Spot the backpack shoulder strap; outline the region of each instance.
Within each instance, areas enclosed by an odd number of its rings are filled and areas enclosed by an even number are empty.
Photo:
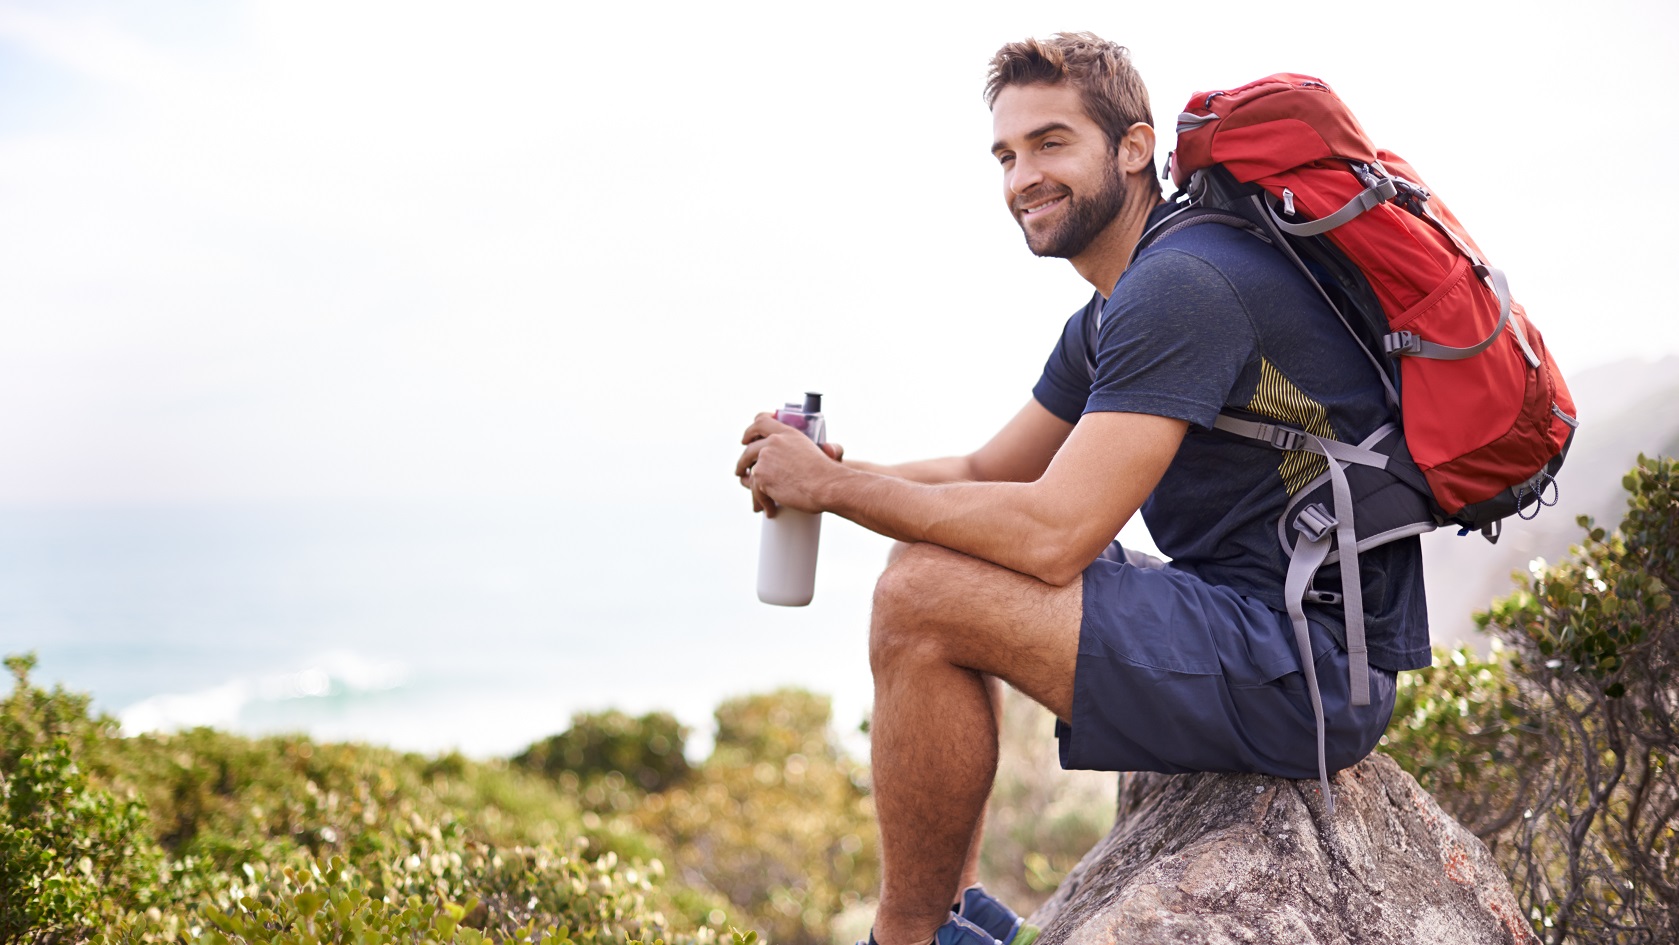
[[[1273,243],[1272,237],[1263,228],[1237,213],[1223,209],[1188,203],[1144,231],[1131,255],[1130,262],[1134,262],[1143,251],[1154,243],[1191,226],[1206,223],[1218,223],[1244,230],[1266,243]]]

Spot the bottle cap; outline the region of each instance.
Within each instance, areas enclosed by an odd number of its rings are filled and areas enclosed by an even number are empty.
[[[821,405],[822,393],[806,392],[803,405],[803,412],[808,415],[813,414],[820,413],[822,408]]]

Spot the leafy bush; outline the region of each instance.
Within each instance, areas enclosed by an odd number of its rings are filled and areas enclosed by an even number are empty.
[[[1438,797],[1456,819],[1487,842],[1496,854],[1500,833],[1524,813],[1535,780],[1544,765],[1544,740],[1511,667],[1510,652],[1494,637],[1490,656],[1483,659],[1465,645],[1448,652],[1436,649],[1431,668],[1399,674],[1394,718],[1382,740],[1382,748]]]
[[[581,713],[574,717],[570,730],[536,743],[512,759],[515,764],[554,778],[567,771],[586,781],[615,772],[644,791],[655,792],[665,790],[686,778],[690,770],[684,752],[687,731],[667,712],[654,712],[635,718],[614,709],[599,713]]]
[[[542,850],[523,849],[512,856],[477,847],[465,857],[449,856],[409,864],[415,874],[441,874],[458,865],[476,890],[465,895],[427,894],[392,895],[387,885],[335,857],[325,862],[306,857],[287,867],[256,866],[245,872],[245,883],[232,883],[223,902],[203,904],[185,916],[127,915],[112,931],[94,939],[94,945],[142,940],[220,943],[415,942],[464,943],[542,941],[579,944],[634,941],[663,931],[661,924],[645,921],[646,898],[655,875],[620,868],[611,855],[592,862],[576,857],[556,857]],[[710,944],[716,936],[704,929],[700,934],[679,936],[678,941]]]
[[[1642,458],[1622,482],[1630,495],[1626,517],[1613,535],[1582,517],[1585,539],[1562,564],[1534,563],[1527,586],[1475,618],[1505,649],[1480,662],[1461,652],[1404,682],[1395,720],[1386,737],[1390,751],[1452,812],[1489,842],[1541,937],[1550,943],[1664,943],[1679,941],[1679,691],[1673,679],[1679,658],[1679,462]]]
[[[876,892],[879,877],[877,831],[864,767],[846,756],[830,728],[829,700],[795,689],[773,693],[730,700],[716,709],[717,733],[713,754],[684,785],[646,798],[632,815],[637,826],[665,843],[678,884],[718,895],[737,906],[745,923],[760,930],[776,945],[826,945],[831,918]]]
[[[112,719],[87,715],[87,697],[33,688],[28,681],[31,658],[9,659],[16,683],[0,708],[0,787],[5,808],[0,843],[0,943],[219,941],[250,942],[364,941],[345,931],[360,923],[372,941],[503,941],[542,934],[583,945],[663,939],[708,945],[716,931],[694,919],[722,915],[714,899],[666,890],[651,842],[622,819],[589,818],[547,780],[501,762],[478,763],[451,754],[436,759],[363,746],[318,744],[297,736],[250,739],[209,730],[121,739]]]
[[[1083,856],[1111,830],[1116,812],[1117,777],[1114,773],[1064,770],[1060,766],[1058,744],[1052,736],[1054,715],[1013,688],[1005,688],[998,770],[987,809],[979,875],[987,889],[1024,916],[1044,902]]]
[[[88,698],[56,689],[49,693],[27,687],[26,679],[35,662],[32,657],[8,657],[6,663],[15,678],[14,693],[0,705],[0,943],[66,943],[84,940],[117,911],[147,908],[154,897],[160,853],[149,832],[144,806],[131,797],[121,799],[92,782],[77,761],[75,748],[85,748],[116,731],[110,719],[88,719]]]

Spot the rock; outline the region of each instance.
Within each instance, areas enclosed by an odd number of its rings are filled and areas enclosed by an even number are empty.
[[[1511,891],[1484,845],[1446,813],[1390,757],[1375,755],[1332,778],[1337,811],[1328,818],[1316,782],[1230,774],[1132,774],[1121,777],[1118,820],[1108,837],[1092,849],[1030,921],[1042,928],[1041,945],[1161,945],[1165,943],[1285,945],[1454,945],[1537,942]]]

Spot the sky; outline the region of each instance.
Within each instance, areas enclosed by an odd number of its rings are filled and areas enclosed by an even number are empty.
[[[595,505],[561,557],[588,565],[548,596],[616,619],[715,628],[640,667],[632,710],[671,707],[696,724],[722,694],[791,682],[836,695],[836,720],[860,719],[869,694],[863,639],[880,540],[840,521],[825,526],[817,602],[803,611],[764,607],[750,597],[759,525],[731,471],[750,417],[811,389],[825,393],[830,435],[856,457],[890,462],[975,449],[1025,402],[1063,322],[1091,293],[1065,261],[1032,257],[1005,209],[982,87],[991,53],[1011,40],[1083,28],[1128,45],[1152,93],[1162,159],[1172,146],[1171,120],[1191,96],[1285,70],[1319,76],[1349,101],[1374,140],[1409,159],[1503,270],[1566,372],[1679,354],[1679,329],[1665,279],[1679,250],[1661,187],[1679,139],[1666,91],[1679,86],[1679,9],[1669,3],[1408,3],[1401,13],[1250,4],[968,3],[938,8],[863,0],[842,5],[319,2],[312,0],[0,0],[0,510],[160,509],[505,499],[514,508]],[[707,556],[735,595],[697,616],[698,593],[649,590],[614,606],[612,568],[668,574],[686,556]],[[582,692],[549,706],[553,719],[598,697]],[[77,666],[42,667],[75,683]],[[1135,523],[1121,537],[1148,547]]]
[[[988,56],[1005,40],[1084,28],[1130,45],[1164,127],[1189,96],[1284,70],[1319,75],[1350,101],[1373,138],[1410,159],[1504,270],[1566,371],[1679,352],[1679,330],[1663,280],[1679,247],[1658,187],[1679,139],[1664,91],[1679,85],[1679,16],[1672,4],[1408,4],[1403,15],[1264,14],[1256,4],[970,3],[958,17],[907,5],[378,3],[251,0],[223,3],[0,0],[0,443],[0,503],[21,506],[428,496],[595,497],[605,504],[746,502],[728,474],[751,414],[813,389],[825,392],[832,434],[854,455],[889,461],[975,448],[1024,402],[1061,323],[1090,293],[1064,261],[1032,258],[1004,209],[981,88]]]

